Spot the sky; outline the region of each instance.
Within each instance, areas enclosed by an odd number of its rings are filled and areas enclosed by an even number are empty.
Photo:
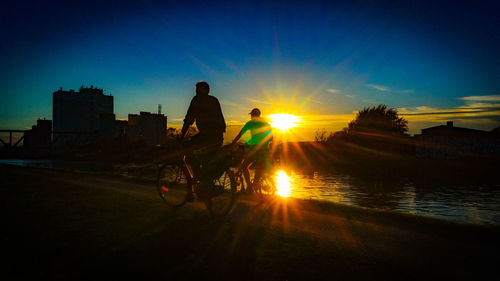
[[[117,118],[126,119],[129,113],[144,111],[156,112],[159,103],[168,119],[168,126],[177,126],[181,123],[194,92],[194,84],[200,80],[207,81],[211,87],[211,94],[219,99],[227,124],[237,127],[248,120],[248,111],[259,106],[264,116],[274,113],[291,113],[302,116],[302,124],[296,129],[300,140],[312,139],[315,130],[337,131],[345,127],[359,109],[380,104],[394,108],[409,121],[410,134],[420,133],[420,129],[453,121],[456,126],[487,130],[500,126],[500,4],[492,1],[314,1],[288,1],[39,1],[3,1],[0,8],[0,129],[28,129],[40,118],[52,119],[52,93],[61,87],[66,90],[93,85],[114,96],[114,110]]]

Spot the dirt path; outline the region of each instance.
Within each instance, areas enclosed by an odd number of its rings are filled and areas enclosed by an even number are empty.
[[[3,224],[1,236],[3,255],[8,258],[2,265],[2,272],[18,277],[24,276],[57,279],[93,279],[126,277],[161,278],[168,280],[190,279],[275,280],[351,279],[358,280],[419,279],[439,276],[448,278],[477,280],[496,270],[499,228],[467,226],[413,216],[368,210],[331,204],[278,198],[256,207],[252,200],[240,200],[230,215],[220,219],[212,218],[201,203],[193,203],[177,211],[168,210],[160,200],[152,183],[133,182],[121,179],[94,175],[0,165],[2,220]]]

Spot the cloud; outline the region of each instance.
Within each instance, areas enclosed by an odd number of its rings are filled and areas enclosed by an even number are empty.
[[[404,90],[400,90],[397,92],[402,93],[413,93],[416,91],[413,89],[406,89]]]
[[[453,114],[457,114],[464,115],[462,114],[480,113],[489,112],[500,111],[500,104],[482,104],[479,107],[478,104],[474,104],[474,106],[461,106],[454,108],[435,108],[427,106],[421,106],[413,108],[407,109],[409,108],[399,108],[398,112],[403,115],[438,115]]]
[[[225,108],[226,106],[228,107],[239,110],[248,110],[248,106],[246,106],[246,104],[239,103],[226,100],[220,100],[221,106],[222,104]]]
[[[410,121],[419,121],[440,122],[448,120],[474,120],[472,119],[482,120],[486,119],[491,120],[498,120],[500,116],[500,104],[494,103],[474,103],[470,104],[452,108],[437,108],[426,106],[421,106],[413,108],[399,108],[398,110],[399,114],[403,116]]]
[[[382,102],[370,99],[363,99],[362,102],[364,103],[379,104],[384,103]]]
[[[454,121],[456,126],[470,128],[479,129],[488,131],[500,125],[500,104],[496,103],[472,103],[452,108],[438,108],[427,106],[421,106],[413,108],[399,108],[398,113],[407,120],[409,121],[409,128],[411,133],[420,133],[420,130],[426,128],[433,126],[442,125],[447,121]]]
[[[351,94],[347,94],[340,92],[342,91],[337,89],[331,88],[325,90],[328,92],[336,95],[342,95],[349,98],[355,98],[355,96]],[[318,102],[321,103],[323,102]]]
[[[467,105],[463,106],[460,106],[460,108],[476,109],[480,109],[491,108],[500,107],[500,103],[489,103],[479,102],[471,103],[473,102],[468,102]]]
[[[462,108],[434,108],[426,106],[418,106],[420,107],[410,108],[412,109],[402,108],[398,109],[398,112],[402,115],[410,116],[423,115],[439,115],[460,114],[465,114],[469,113],[482,112],[482,110],[473,111],[473,110]]]
[[[262,100],[259,100],[251,98],[247,98],[246,100],[252,103],[257,104],[262,104],[271,105],[271,102],[266,101]]]
[[[240,104],[226,100],[222,100],[221,99],[220,104],[230,106],[240,106]]]
[[[352,114],[346,114],[324,115],[315,114],[307,115],[302,115],[301,118],[303,122],[308,124],[310,126],[314,126],[314,124],[325,123],[341,123],[345,125],[354,118],[357,112],[353,112]]]
[[[340,94],[340,90],[331,88],[325,90],[328,92],[334,94]]]
[[[413,89],[404,89],[400,90],[388,87],[389,86],[386,86],[378,84],[367,84],[367,86],[368,86],[379,91],[388,92],[388,91],[392,92],[401,93],[413,93],[416,91]]]
[[[366,85],[377,90],[382,91],[388,91],[389,89],[390,88],[382,85],[376,84],[368,84]]]
[[[203,62],[198,58],[191,54],[187,54],[187,57],[190,58],[193,63],[199,67],[199,69],[206,73],[210,75],[215,76],[217,75],[217,72],[211,67]]]
[[[500,95],[485,95],[481,96],[470,96],[458,98],[461,100],[470,101],[500,101]]]
[[[454,108],[434,108],[426,106],[422,106],[411,109],[403,108],[399,110],[401,114],[409,116],[431,116],[433,115],[441,120],[445,118],[450,119],[464,119],[462,120],[470,119],[484,119],[497,120],[500,115],[500,95],[483,95],[481,96],[468,96],[459,98],[459,100],[465,101],[465,104]]]
[[[310,102],[319,104],[323,104],[325,103],[319,100],[314,99],[310,97],[308,97],[303,100],[306,102]]]

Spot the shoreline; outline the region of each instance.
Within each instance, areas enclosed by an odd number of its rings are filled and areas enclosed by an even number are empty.
[[[91,162],[69,161],[61,161],[61,163],[57,163],[58,168],[49,165],[45,166],[41,166],[36,163],[33,165],[23,165],[0,163],[0,167],[3,165],[23,168],[44,169],[68,173],[72,173],[85,174],[125,180],[133,182],[154,185],[156,184],[156,169],[155,164],[134,163],[134,167],[121,170],[109,167],[105,168],[98,166],[91,168],[81,166],[81,164],[90,165],[93,163]],[[391,208],[377,207],[369,207],[353,204],[341,202],[337,202],[325,199],[317,198],[292,198],[286,200],[296,200],[301,202],[322,205],[334,204],[335,205],[356,208],[363,210],[385,213],[393,213],[413,217],[423,217],[421,218],[460,224],[498,227],[500,224],[487,221],[479,222],[468,222],[455,218],[447,218],[436,215],[428,215],[409,212],[392,210]],[[54,161],[52,160],[44,160],[47,161]]]

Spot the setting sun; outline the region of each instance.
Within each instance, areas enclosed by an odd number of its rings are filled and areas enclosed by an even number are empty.
[[[300,121],[300,117],[295,115],[280,113],[276,113],[278,114],[273,114],[269,116],[269,117],[271,121],[271,126],[281,131],[286,131],[291,128],[298,126]]]
[[[290,177],[282,170],[280,170],[277,175],[276,178],[277,192],[276,194],[282,197],[289,197],[290,195],[291,189],[291,185],[290,181],[291,181]]]

